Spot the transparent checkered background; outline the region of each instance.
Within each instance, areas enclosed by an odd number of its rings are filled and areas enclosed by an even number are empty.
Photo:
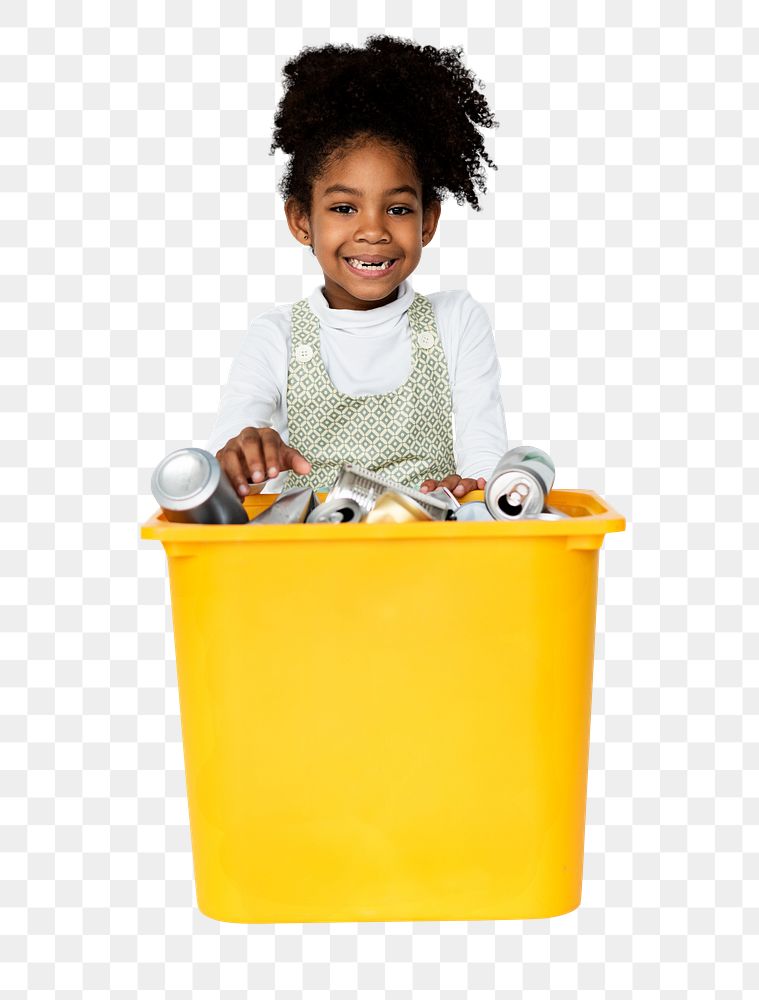
[[[0,694],[0,991],[7,997],[182,997],[204,990],[225,998],[532,997],[746,997],[759,987],[757,744],[759,399],[759,5],[747,2],[524,3],[350,2],[35,2],[0,5],[0,289],[2,448],[2,668]],[[207,440],[231,360],[253,316],[272,305],[297,300],[322,280],[314,257],[291,238],[275,188],[286,160],[267,154],[283,63],[305,45],[362,41],[381,30],[442,46],[462,44],[501,125],[483,135],[495,162],[481,214],[447,199],[436,236],[412,280],[419,292],[465,287],[488,309],[499,345],[509,440],[546,446],[557,462],[557,487],[593,488],[628,517],[627,533],[607,536],[601,555],[583,902],[578,911],[549,921],[237,926],[207,920],[195,908],[166,562],[160,544],[138,540],[138,524],[153,512],[149,473],[169,450]]]

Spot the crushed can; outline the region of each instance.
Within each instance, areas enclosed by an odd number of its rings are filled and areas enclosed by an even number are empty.
[[[445,520],[449,518],[450,506],[449,502],[395,482],[379,474],[350,463],[344,462],[324,502],[339,498],[348,498],[357,501],[365,516],[370,512],[378,498],[387,491],[392,491],[412,499],[434,520]]]
[[[281,493],[277,500],[261,513],[252,519],[249,523],[254,526],[266,525],[303,523],[314,508],[315,502],[314,490],[310,487],[297,487]]]

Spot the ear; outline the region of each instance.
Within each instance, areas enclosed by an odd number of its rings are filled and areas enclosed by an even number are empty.
[[[290,197],[285,203],[284,209],[289,229],[297,241],[302,245],[305,243],[304,236],[311,236],[311,228],[308,213],[304,212],[302,207],[294,198]]]
[[[440,216],[442,208],[440,200],[434,200],[424,212],[422,223],[422,241],[424,246],[428,245],[435,233]]]

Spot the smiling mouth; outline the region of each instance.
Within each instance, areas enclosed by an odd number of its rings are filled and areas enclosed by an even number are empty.
[[[386,274],[393,270],[399,259],[393,259],[377,264],[361,264],[354,258],[343,258],[351,271],[362,276],[375,277]]]

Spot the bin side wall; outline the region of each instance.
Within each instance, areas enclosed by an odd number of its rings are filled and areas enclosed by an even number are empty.
[[[575,908],[580,900],[598,552],[570,549],[561,538],[320,545],[260,547],[268,556],[263,586],[261,565],[250,545],[202,545],[194,556],[169,557],[183,735],[198,898],[202,911],[218,919],[246,921],[477,919],[548,916]]]

